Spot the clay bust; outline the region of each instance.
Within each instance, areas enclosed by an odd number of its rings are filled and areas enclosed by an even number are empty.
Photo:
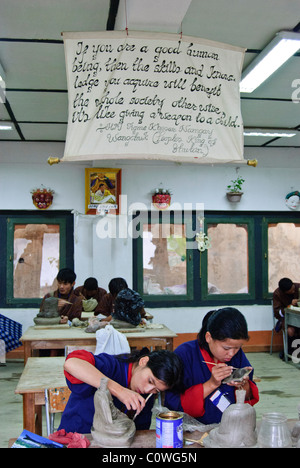
[[[39,317],[43,317],[50,318],[57,317],[59,316],[58,309],[58,298],[56,297],[49,297],[44,300],[44,303],[42,309],[37,316]]]
[[[91,432],[93,439],[92,445],[103,447],[129,447],[131,444],[136,431],[135,423],[127,417],[127,416],[114,406],[111,394],[107,389],[107,378],[102,378],[101,380],[99,389],[95,392],[94,400],[95,412]]]
[[[204,439],[204,445],[208,447],[221,448],[228,448],[233,447],[237,448],[254,446],[257,442],[256,425],[256,413],[254,408],[248,404],[245,404],[245,390],[236,390],[236,403],[228,406],[224,412],[219,426],[211,431],[208,437]]]
[[[34,317],[34,321],[36,325],[45,324],[56,324],[60,322],[60,316],[58,312],[58,298],[54,297],[45,298],[42,308],[35,318]]]

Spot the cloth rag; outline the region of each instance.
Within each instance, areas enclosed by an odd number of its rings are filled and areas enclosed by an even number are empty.
[[[73,434],[72,432],[66,433],[65,429],[61,429],[49,435],[49,439],[67,446],[67,448],[88,448],[90,444],[90,441],[84,435],[74,432]]]

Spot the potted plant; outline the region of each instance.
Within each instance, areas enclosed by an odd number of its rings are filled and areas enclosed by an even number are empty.
[[[231,180],[231,184],[227,185],[227,194],[226,192],[227,199],[231,202],[239,202],[243,194],[242,189],[242,184],[246,181],[241,176],[237,176],[236,180]]]
[[[152,201],[154,206],[160,210],[165,209],[169,207],[171,203],[171,197],[172,193],[169,189],[157,188],[152,192]]]

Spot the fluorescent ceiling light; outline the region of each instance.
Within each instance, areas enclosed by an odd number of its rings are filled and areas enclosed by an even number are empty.
[[[3,130],[11,130],[13,129],[13,125],[11,123],[7,122],[1,122],[0,120],[0,131]]]
[[[300,33],[285,31],[277,33],[275,37],[268,45],[251,63],[242,74],[240,85],[240,92],[250,93],[255,89],[279,68],[284,63],[300,49]]]
[[[244,128],[244,133],[243,131],[244,136],[252,136],[275,137],[292,137],[296,135],[298,133],[294,130],[282,129],[269,129],[249,128]]]
[[[5,103],[6,100],[5,95],[6,88],[5,83],[5,73],[3,68],[0,62],[0,103]]]
[[[5,79],[5,73],[1,63],[0,61],[0,81],[1,79],[4,83]]]

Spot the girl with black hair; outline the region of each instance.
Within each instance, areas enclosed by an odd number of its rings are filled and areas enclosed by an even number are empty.
[[[103,353],[95,355],[84,350],[76,351],[69,354],[65,362],[64,369],[68,386],[72,392],[62,417],[59,429],[64,429],[68,432],[90,433],[94,415],[94,394],[99,387],[101,378],[105,377],[109,378],[107,387],[113,398],[114,405],[119,409],[128,412],[134,412],[137,416],[134,421],[137,429],[149,429],[151,421],[154,398],[150,398],[146,404],[145,395],[154,394],[170,389],[176,392],[182,390],[182,376],[183,372],[181,358],[172,352],[165,350],[150,352],[145,347],[142,351],[129,355],[116,356]]]
[[[165,406],[172,410],[183,411],[197,419],[204,424],[219,423],[226,407],[235,402],[235,389],[242,387],[246,392],[246,402],[253,405],[259,400],[258,390],[253,380],[253,370],[241,347],[249,340],[246,319],[236,308],[227,307],[219,310],[211,311],[204,317],[201,329],[196,340],[184,343],[175,349],[175,353],[182,358],[184,366],[184,383],[185,391],[180,395],[168,390],[165,395]],[[230,376],[234,368],[242,368],[249,366],[252,370],[249,376],[245,377],[242,382],[221,383],[224,379]]]

